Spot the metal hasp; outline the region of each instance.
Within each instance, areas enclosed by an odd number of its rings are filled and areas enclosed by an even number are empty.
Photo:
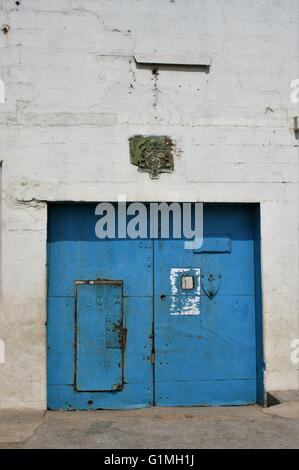
[[[170,173],[174,171],[173,149],[174,145],[170,137],[164,136],[134,136],[129,139],[130,153],[130,160],[133,165],[138,166],[138,170],[141,172],[148,172],[151,179],[158,179],[161,173]]]

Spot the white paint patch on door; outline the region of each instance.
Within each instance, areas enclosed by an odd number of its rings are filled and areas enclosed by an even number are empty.
[[[200,315],[200,268],[171,268],[170,273],[170,286],[171,290],[170,309],[170,315]],[[194,290],[183,290],[181,284],[181,279],[183,275],[194,276]]]

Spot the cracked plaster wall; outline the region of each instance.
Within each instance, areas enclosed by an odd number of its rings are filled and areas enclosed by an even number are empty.
[[[250,202],[261,202],[264,336],[266,369],[265,382],[267,390],[299,389],[299,369],[290,360],[290,342],[299,335],[298,299],[298,144],[291,126],[299,108],[290,101],[290,82],[298,76],[298,0],[292,0],[87,0],[21,0],[17,7],[15,0],[0,0],[0,25],[10,25],[9,32],[0,32],[0,77],[6,85],[6,103],[0,105],[0,159],[3,163],[2,186],[2,290],[0,321],[0,334],[6,345],[6,363],[0,366],[0,407],[27,407],[44,408],[46,404],[46,359],[45,336],[46,306],[46,201],[89,201],[116,200],[118,194],[126,194],[128,200]],[[177,142],[174,173],[154,182],[129,163],[128,138],[133,134],[168,134]],[[135,66],[133,53],[182,56],[209,55],[212,62],[210,71],[162,68],[156,77],[149,68]]]

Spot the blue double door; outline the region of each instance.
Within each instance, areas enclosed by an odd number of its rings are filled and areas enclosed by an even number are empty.
[[[178,239],[153,240],[149,239],[113,239],[99,240],[95,234],[95,204],[58,204],[49,206],[48,259],[48,309],[47,332],[48,364],[48,408],[53,409],[73,409],[130,408],[150,406],[233,405],[254,403],[258,401],[261,371],[259,285],[257,220],[255,206],[209,204],[204,206],[204,241],[201,249],[185,249],[184,240]]]

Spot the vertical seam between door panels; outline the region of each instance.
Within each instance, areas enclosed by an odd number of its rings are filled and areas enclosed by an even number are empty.
[[[155,365],[156,361],[155,354],[155,241],[156,240],[152,239],[152,352],[154,359],[152,366],[153,384],[153,404],[155,407],[156,403],[156,390],[155,369]]]

